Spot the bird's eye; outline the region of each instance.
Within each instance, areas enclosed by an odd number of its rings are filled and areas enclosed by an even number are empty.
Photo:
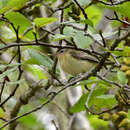
[[[60,53],[63,53],[64,52],[63,48],[61,51],[60,49]]]

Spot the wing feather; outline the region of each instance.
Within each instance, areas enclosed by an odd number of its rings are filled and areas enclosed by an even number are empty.
[[[83,52],[78,51],[76,52],[72,50],[73,51],[70,51],[71,56],[73,56],[73,58],[80,59],[80,60],[84,60],[94,63],[99,63],[99,61],[94,57],[90,55]]]

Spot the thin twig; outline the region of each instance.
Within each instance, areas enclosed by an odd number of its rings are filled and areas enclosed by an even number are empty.
[[[92,94],[95,89],[95,88],[97,85],[97,83],[96,83],[94,84],[93,84],[90,90],[89,94],[87,98],[87,100],[85,104],[85,106],[87,109],[88,111],[89,109],[89,113],[90,112],[88,104]],[[92,114],[92,111],[91,112]]]
[[[119,84],[109,80],[104,78],[103,76],[97,74],[96,76],[100,79],[110,84],[112,84],[120,88],[122,88],[122,85]]]
[[[88,20],[88,17],[85,11],[82,7],[78,2],[77,0],[73,0],[80,9],[83,14],[85,19]],[[88,24],[85,24],[85,26],[84,31],[87,32],[88,26]]]
[[[94,1],[99,2],[105,5],[113,6],[122,4],[128,2],[130,1],[128,0],[124,0],[116,2],[112,3],[114,4],[103,2],[105,1],[100,0],[96,0]]]

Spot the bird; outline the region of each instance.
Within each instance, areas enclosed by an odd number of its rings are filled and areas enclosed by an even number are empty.
[[[81,73],[84,73],[89,71],[90,70],[99,63],[99,60],[96,60],[98,59],[82,51],[78,51],[73,49],[62,49],[60,50],[56,53],[56,57],[58,58],[58,61],[62,70],[66,73],[71,74],[69,75],[75,76]]]

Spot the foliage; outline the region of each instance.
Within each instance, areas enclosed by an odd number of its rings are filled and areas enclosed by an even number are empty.
[[[86,117],[93,128],[96,130],[104,129],[104,130],[124,128],[126,130],[130,128],[130,98],[129,94],[130,88],[130,14],[130,0],[123,1],[89,0],[65,0],[60,3],[55,0],[36,0],[32,1],[26,0],[0,0],[0,55],[1,53],[0,62],[0,95],[0,128],[6,130],[9,124],[9,130],[24,129],[34,130],[36,129],[40,130],[47,129],[39,119],[38,121],[38,114],[36,112],[44,107],[49,108],[49,102],[52,106],[55,97],[58,97],[58,101],[55,103],[61,112],[65,112],[71,117],[79,112],[86,111]],[[70,75],[67,75],[67,81],[62,81],[63,74],[60,73],[60,69],[57,63],[57,59],[59,53],[55,53],[61,49],[67,49],[67,48],[90,55],[89,60],[78,56],[78,60],[91,61],[92,57],[99,61],[97,65],[91,68],[89,72],[77,75],[69,79]],[[83,92],[81,96],[73,106],[65,110],[66,106],[62,106],[64,110],[59,107],[61,96],[65,95],[65,90],[68,88],[81,87]],[[52,119],[51,124],[56,128],[64,124],[57,125],[56,121]],[[113,124],[111,129],[109,128],[109,124]],[[69,64],[73,66],[73,62]],[[63,104],[65,99],[61,101]],[[57,115],[55,113],[55,120]],[[18,125],[16,122],[18,119]]]

